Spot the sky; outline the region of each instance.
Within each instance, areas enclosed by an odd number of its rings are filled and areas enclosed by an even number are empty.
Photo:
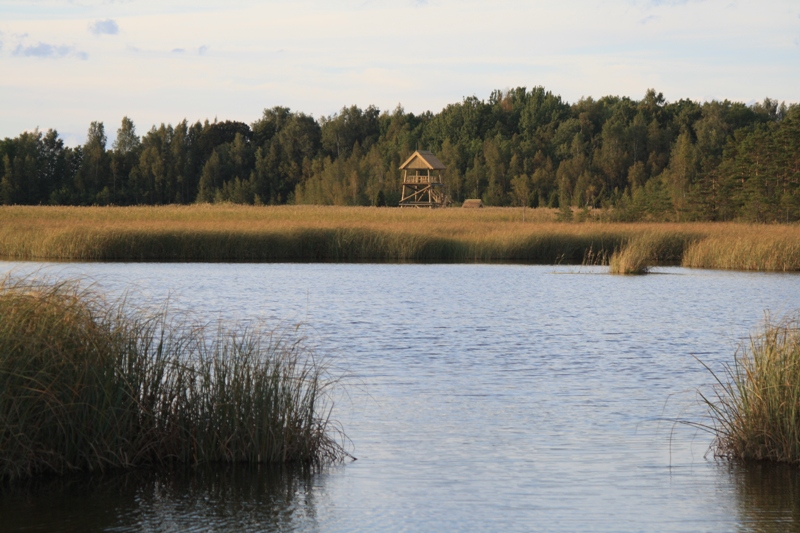
[[[110,142],[124,115],[134,120],[139,135],[162,123],[213,119],[255,122],[266,107],[283,106],[321,118],[353,104],[390,111],[401,105],[407,112],[435,112],[470,95],[486,100],[494,89],[542,86],[572,103],[583,97],[618,95],[640,100],[649,87],[663,93],[668,101],[725,99],[750,103],[769,97],[789,103],[800,102],[800,0],[308,0],[0,0],[0,138],[15,137],[24,131],[56,129],[68,145],[82,144],[91,121],[103,121]]]

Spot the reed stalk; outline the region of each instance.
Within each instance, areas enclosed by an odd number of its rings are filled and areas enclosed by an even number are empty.
[[[737,352],[732,365],[727,367],[723,377],[714,376],[718,385],[714,396],[701,395],[711,414],[714,437],[713,449],[716,456],[729,459],[800,463],[800,314],[776,321],[767,317],[762,330],[750,336],[749,341],[741,346]]]
[[[340,459],[345,455],[330,420],[329,390],[336,383],[299,340],[252,327],[239,330],[185,325],[172,320],[164,313],[129,312],[124,302],[110,303],[70,282],[52,284],[7,278],[0,283],[0,480],[22,479],[44,473],[92,471],[176,462],[190,464],[222,462],[319,464]]]

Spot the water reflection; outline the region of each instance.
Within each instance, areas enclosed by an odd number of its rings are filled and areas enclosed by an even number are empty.
[[[317,530],[313,486],[318,476],[307,469],[279,466],[248,467],[244,466],[215,465],[198,469],[178,469],[166,471],[139,471],[98,476],[77,476],[33,482],[23,486],[6,487],[0,490],[0,531],[81,531],[105,531],[124,532],[157,531],[310,531]]]
[[[743,531],[763,533],[780,532],[800,532],[800,468],[792,465],[779,465],[757,463],[742,465],[730,465],[730,478],[736,488],[736,498],[740,515],[740,522]]]

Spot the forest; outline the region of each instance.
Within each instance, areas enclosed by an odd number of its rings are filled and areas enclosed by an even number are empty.
[[[163,123],[140,136],[133,121],[124,116],[110,148],[103,122],[91,122],[84,145],[68,148],[55,130],[26,132],[0,141],[0,205],[151,205],[225,202],[256,205],[293,204],[392,206],[399,202],[402,177],[398,167],[415,149],[430,149],[448,167],[443,176],[445,192],[454,206],[468,198],[481,198],[487,206],[555,207],[570,219],[574,208],[599,209],[611,220],[792,222],[800,219],[800,104],[787,105],[769,98],[752,105],[725,100],[700,103],[687,99],[670,102],[652,88],[639,101],[619,96],[585,97],[572,104],[542,87],[494,91],[486,101],[470,96],[435,113],[409,114],[400,106],[392,111],[352,106],[320,119],[282,107],[269,108],[252,124],[234,121]]]

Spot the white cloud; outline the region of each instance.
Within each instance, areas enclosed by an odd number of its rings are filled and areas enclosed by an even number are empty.
[[[89,25],[89,30],[92,34],[97,35],[115,35],[119,33],[119,27],[116,21],[112,19],[108,19],[104,20],[99,20],[95,21]]]

